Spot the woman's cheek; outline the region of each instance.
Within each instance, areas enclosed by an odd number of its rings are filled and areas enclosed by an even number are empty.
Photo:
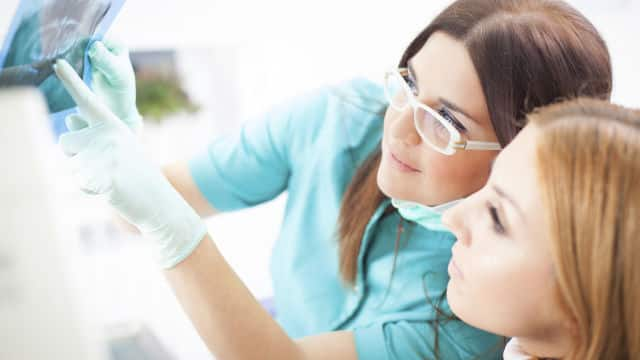
[[[423,155],[420,163],[423,170],[423,176],[427,177],[431,183],[440,183],[449,184],[457,182],[456,180],[459,179],[463,171],[458,164],[459,162],[456,156],[443,155],[424,146]]]
[[[446,186],[461,197],[465,197],[470,195],[481,189],[485,185],[489,175],[489,166],[490,162],[485,158],[481,157],[477,157],[467,151],[457,153],[452,156],[443,155],[438,158],[434,156],[430,161],[433,165],[434,175],[446,182]]]

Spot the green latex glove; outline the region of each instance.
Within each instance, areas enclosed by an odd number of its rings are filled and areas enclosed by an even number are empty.
[[[106,104],[113,113],[135,131],[139,130],[142,126],[142,118],[136,106],[136,85],[134,73],[127,48],[112,41],[96,41],[89,50],[88,56],[92,66],[91,74],[93,90],[100,100]]]
[[[70,156],[74,176],[83,192],[102,196],[127,220],[138,228],[144,235],[153,239],[157,250],[157,259],[164,268],[171,268],[188,256],[196,247],[207,232],[206,226],[196,213],[177,192],[166,179],[157,166],[153,165],[144,152],[132,131],[101,102],[86,86],[67,62],[59,59],[54,68],[57,75],[78,106],[81,115],[73,115],[67,118],[67,124],[71,131],[62,135],[59,140],[63,151]]]

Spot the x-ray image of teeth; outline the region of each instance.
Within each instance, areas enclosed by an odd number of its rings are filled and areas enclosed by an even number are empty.
[[[65,58],[81,76],[84,70],[84,53],[89,42],[94,36],[98,27],[113,6],[114,1],[122,4],[122,0],[24,0],[14,21],[18,23],[12,36],[5,40],[5,56],[0,73],[0,87],[32,85],[39,87],[46,97],[50,112],[54,113],[73,108],[75,105],[53,73],[52,66],[56,59]]]

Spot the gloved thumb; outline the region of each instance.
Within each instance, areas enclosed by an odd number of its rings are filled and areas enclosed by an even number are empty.
[[[121,76],[120,73],[120,68],[121,64],[118,62],[118,58],[101,42],[98,41],[93,44],[89,50],[88,55],[89,55],[89,59],[93,67],[110,82],[118,81]]]
[[[119,42],[112,39],[105,39],[101,41],[108,50],[113,54],[118,57],[129,56],[129,52],[127,47],[123,44]]]

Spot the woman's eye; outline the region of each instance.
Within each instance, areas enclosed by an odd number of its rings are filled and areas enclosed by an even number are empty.
[[[446,120],[450,123],[458,130],[462,132],[466,132],[467,129],[454,117],[449,110],[445,108],[438,109],[438,113]]]
[[[414,95],[417,96],[418,94],[418,92],[416,84],[414,80],[411,76],[405,76],[404,78],[407,84],[411,90]]]
[[[494,231],[499,234],[504,234],[505,232],[505,228],[501,221],[501,220],[496,207],[489,203],[488,202],[487,207],[489,212],[492,219]]]

